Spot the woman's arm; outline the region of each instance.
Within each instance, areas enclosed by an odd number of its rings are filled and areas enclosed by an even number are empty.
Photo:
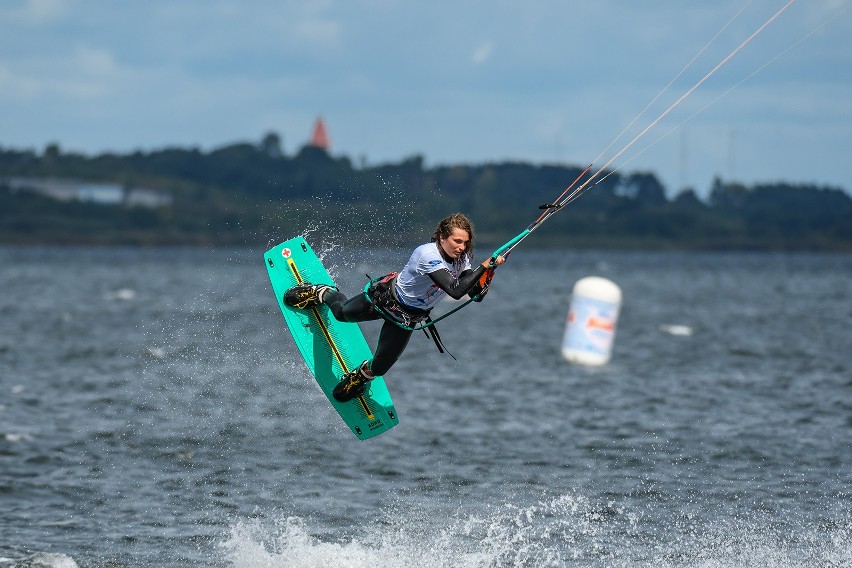
[[[472,270],[470,269],[464,271],[460,274],[458,279],[454,279],[449,270],[445,269],[437,270],[428,274],[432,281],[454,299],[460,299],[471,290],[485,271],[483,264]]]

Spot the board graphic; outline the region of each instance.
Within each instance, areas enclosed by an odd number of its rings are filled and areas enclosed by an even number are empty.
[[[324,305],[302,310],[287,306],[284,302],[285,291],[301,282],[336,285],[322,263],[303,237],[294,237],[266,251],[264,258],[274,293],[288,328],[310,371],[334,408],[357,437],[363,440],[380,434],[399,424],[391,397],[382,377],[376,377],[370,383],[367,392],[361,397],[342,403],[333,398],[332,391],[343,375],[366,359],[372,358],[372,353],[357,323],[339,322]]]

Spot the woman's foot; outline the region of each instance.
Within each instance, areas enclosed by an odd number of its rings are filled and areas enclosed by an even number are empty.
[[[314,307],[323,303],[325,293],[329,290],[336,290],[331,286],[321,284],[315,285],[306,282],[290,288],[286,292],[284,298],[284,302],[289,306],[299,309],[306,309]]]
[[[345,374],[333,391],[333,397],[340,402],[346,402],[363,395],[369,383],[374,377],[367,369],[367,360],[357,368]]]

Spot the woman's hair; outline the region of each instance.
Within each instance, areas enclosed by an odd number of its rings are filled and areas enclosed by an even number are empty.
[[[445,239],[449,237],[454,229],[461,229],[467,232],[470,237],[465,250],[465,255],[472,261],[473,257],[474,241],[474,230],[472,222],[462,213],[453,213],[440,221],[436,227],[432,237],[432,242],[436,242],[441,238]]]

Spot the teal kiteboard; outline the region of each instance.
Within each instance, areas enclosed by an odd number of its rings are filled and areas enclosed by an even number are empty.
[[[365,360],[373,356],[358,324],[337,321],[327,307],[322,305],[304,310],[291,307],[284,303],[285,291],[303,281],[315,284],[336,285],[320,260],[303,237],[295,237],[266,251],[264,258],[275,296],[288,328],[309,369],[335,410],[358,438],[363,440],[385,432],[397,424],[398,420],[391,397],[383,379],[378,376],[370,382],[367,392],[361,397],[342,403],[333,398],[332,392],[342,376]]]

